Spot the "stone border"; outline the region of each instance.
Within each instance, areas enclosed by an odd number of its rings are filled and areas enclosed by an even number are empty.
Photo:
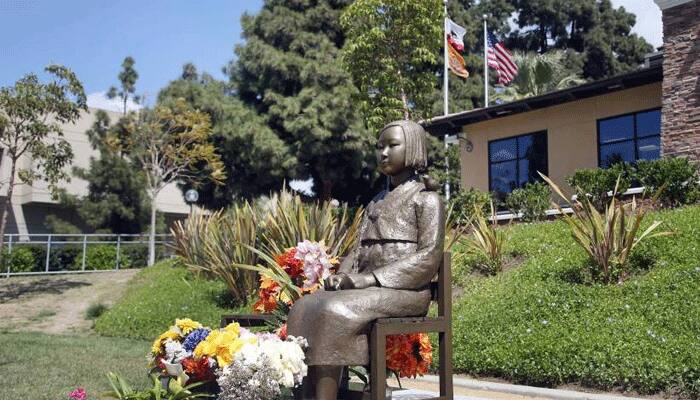
[[[561,400],[645,400],[640,398],[592,393],[536,387],[530,386],[499,383],[463,378],[453,377],[454,386],[462,387],[473,390],[490,391],[524,396],[537,397],[542,397]],[[417,377],[416,380],[430,383],[439,383],[438,376],[429,375],[421,377]]]

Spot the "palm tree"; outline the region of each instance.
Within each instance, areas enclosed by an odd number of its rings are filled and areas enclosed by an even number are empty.
[[[559,50],[554,50],[543,54],[515,52],[514,58],[519,70],[518,74],[511,84],[495,94],[494,99],[498,102],[509,102],[529,97],[536,96],[556,90],[578,85],[586,82],[581,76],[580,71],[572,71],[565,66],[566,52]]]

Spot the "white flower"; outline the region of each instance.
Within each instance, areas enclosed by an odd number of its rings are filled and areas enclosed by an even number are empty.
[[[175,341],[171,339],[167,339],[165,342],[165,359],[170,362],[174,363],[178,363],[187,357],[191,355],[191,353],[184,349],[182,345],[179,341]]]

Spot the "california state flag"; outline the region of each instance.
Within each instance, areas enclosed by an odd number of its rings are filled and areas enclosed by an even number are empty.
[[[448,48],[448,65],[451,71],[458,76],[465,78],[469,76],[464,59],[460,54],[464,49],[463,37],[467,30],[448,18],[447,17],[445,25],[447,46]]]

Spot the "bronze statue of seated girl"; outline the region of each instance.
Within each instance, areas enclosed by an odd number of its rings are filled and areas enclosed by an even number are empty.
[[[366,208],[359,233],[358,247],[342,262],[337,272],[324,282],[325,291],[318,291],[302,298],[293,305],[288,318],[288,334],[306,337],[309,343],[307,358],[310,372],[296,397],[304,399],[331,400],[336,399],[342,367],[348,365],[369,365],[368,334],[372,322],[379,318],[392,317],[425,316],[431,299],[429,286],[438,269],[443,253],[445,212],[441,197],[430,184],[426,184],[417,174],[427,167],[427,147],[425,130],[415,122],[404,120],[388,124],[380,132],[376,148],[379,170],[389,178],[388,188],[377,195]]]

